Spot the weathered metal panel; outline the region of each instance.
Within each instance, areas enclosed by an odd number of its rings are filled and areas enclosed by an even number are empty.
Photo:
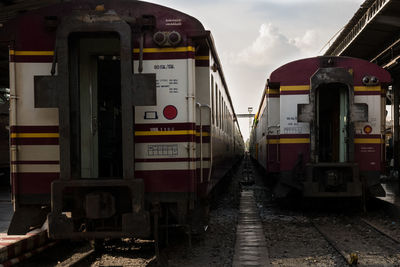
[[[59,104],[58,93],[58,85],[60,81],[57,76],[34,76],[34,98],[35,108],[58,108]]]
[[[356,122],[367,122],[368,120],[368,105],[365,103],[354,103],[353,106],[353,111],[351,114],[351,121]]]
[[[139,74],[133,74],[133,86],[132,84],[133,91],[133,97],[132,101],[133,105],[148,106],[157,105],[156,100],[156,73],[143,73]]]
[[[307,104],[298,104],[297,107],[298,108],[297,113],[297,121],[300,122],[311,122],[313,119],[314,118],[313,105]]]

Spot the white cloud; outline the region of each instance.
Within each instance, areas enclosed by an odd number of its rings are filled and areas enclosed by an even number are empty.
[[[247,47],[241,50],[236,56],[230,55],[229,59],[232,63],[239,64],[243,64],[254,67],[270,66],[279,67],[279,64],[285,63],[289,60],[301,58],[302,57],[313,56],[317,55],[321,42],[319,41],[319,37],[316,31],[312,30],[307,30],[302,36],[290,37],[281,32],[278,27],[273,26],[272,23],[265,23],[260,26],[259,33],[255,40]]]
[[[242,50],[237,56],[237,60],[241,63],[245,63],[249,65],[256,66],[260,66],[265,65],[269,62],[279,60],[280,55],[288,53],[292,53],[296,49],[295,45],[291,43],[289,39],[281,33],[279,32],[278,28],[269,23],[270,24],[262,24],[259,31],[259,34],[253,43],[248,47]]]
[[[317,32],[318,31],[312,30],[307,30],[303,36],[299,37],[295,37],[292,41],[297,48],[304,54],[308,56],[315,56],[317,52],[318,53],[321,48],[320,45],[321,45],[321,41]]]

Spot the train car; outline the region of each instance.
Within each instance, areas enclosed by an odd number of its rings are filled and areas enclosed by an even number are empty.
[[[139,1],[109,0],[98,6],[94,1],[64,1],[24,13],[1,27],[9,37],[11,105],[10,114],[12,195],[15,212],[8,230],[8,234],[21,234],[44,223],[47,217],[49,237],[57,239],[85,238],[92,239],[127,237],[156,238],[160,222],[165,227],[180,226],[189,228],[207,210],[207,199],[218,182],[243,154],[244,144],[211,33],[196,19],[184,13],[158,5]]]
[[[10,164],[9,157],[9,98],[9,89],[5,88],[0,88],[0,186],[10,186],[10,175],[9,168]]]
[[[325,56],[303,59],[286,64],[272,72],[267,82],[260,106],[254,121],[251,137],[251,156],[268,172],[268,179],[274,179],[276,183],[275,189],[276,197],[285,196],[290,192],[300,191],[304,197],[362,197],[367,192],[374,196],[383,196],[385,193],[379,182],[380,175],[385,165],[385,97],[387,88],[391,81],[389,73],[381,67],[367,61],[354,58]]]

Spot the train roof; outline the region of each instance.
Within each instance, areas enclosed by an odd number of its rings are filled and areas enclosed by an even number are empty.
[[[392,80],[389,72],[377,65],[366,60],[356,58],[339,56],[319,56],[317,57],[307,58],[293,61],[286,64],[273,71],[270,76],[265,87],[252,128],[254,127],[260,112],[263,104],[266,99],[266,90],[269,88],[274,89],[278,89],[282,86],[309,85],[310,83],[310,79],[319,68],[328,67],[332,67],[352,69],[354,77],[354,86],[363,86],[362,80],[365,74],[373,75],[379,78],[381,84],[385,85],[385,86],[390,84]]]
[[[47,0],[43,1],[8,1],[12,4],[0,7],[0,87],[9,87],[8,73],[9,47],[13,40],[19,39],[12,49],[29,51],[42,50],[54,50],[54,45],[55,31],[46,31],[42,29],[48,19],[56,20],[56,23],[64,17],[78,10],[95,10],[100,2],[95,0],[74,0],[66,1]],[[197,19],[189,15],[167,7],[151,3],[133,0],[106,0],[101,2],[104,6],[105,11],[112,10],[129,23],[135,24],[138,18],[148,15],[154,16],[155,20],[155,28],[160,31],[170,31],[177,30],[189,36],[206,35],[204,27]]]
[[[349,57],[331,56],[320,56],[297,60],[286,64],[280,67],[271,73],[268,83],[268,88],[279,88],[279,86],[302,85],[306,85],[310,84],[310,77],[320,68],[332,67],[352,69],[354,77],[354,86],[363,86],[362,80],[366,73],[369,75],[373,75],[379,78],[381,84],[387,85],[391,83],[391,77],[388,71],[377,65],[368,61],[361,59]]]

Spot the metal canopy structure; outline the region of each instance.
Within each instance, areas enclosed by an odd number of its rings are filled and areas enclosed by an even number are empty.
[[[392,68],[395,64],[395,60],[399,59],[400,55],[400,1],[396,0],[366,0],[345,27],[336,39],[330,46],[325,53],[325,55],[335,55],[348,56],[366,59],[388,69]]]

